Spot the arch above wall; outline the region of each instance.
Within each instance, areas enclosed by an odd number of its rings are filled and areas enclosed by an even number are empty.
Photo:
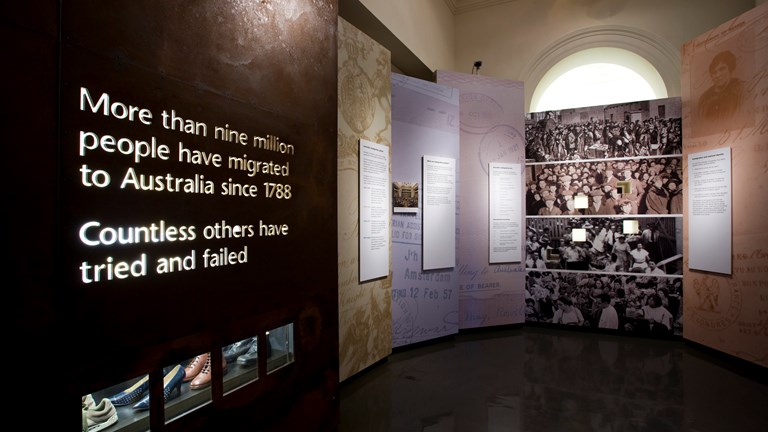
[[[657,69],[644,58],[630,51],[612,47],[600,47],[583,50],[569,56],[559,62],[547,71],[533,91],[529,111],[537,111],[609,104],[668,97],[667,87]]]
[[[646,60],[657,70],[663,81],[669,97],[679,96],[681,92],[680,81],[680,65],[681,59],[679,50],[650,32],[631,27],[610,25],[612,26],[596,26],[583,29],[565,35],[548,46],[527,65],[521,77],[525,84],[526,110],[531,111],[534,92],[547,73],[562,60],[578,52],[592,48],[618,48],[637,54]]]

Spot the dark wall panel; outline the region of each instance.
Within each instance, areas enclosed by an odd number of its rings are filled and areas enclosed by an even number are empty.
[[[329,429],[335,424],[338,351],[336,232],[336,2],[76,1],[37,4],[39,8],[14,7],[1,28],[18,62],[8,89],[14,103],[11,174],[23,185],[11,193],[20,210],[12,219],[21,229],[11,231],[11,244],[16,250],[13,271],[19,283],[15,324],[24,329],[19,341],[50,336],[55,351],[67,353],[61,365],[69,371],[60,391],[72,399],[71,420],[79,421],[75,398],[227,344],[293,322],[296,360],[277,375],[262,377],[255,385],[224,398],[214,386],[213,404],[201,416],[215,419],[251,417],[279,429],[289,414]],[[112,243],[111,233],[135,231],[136,227],[156,227],[153,239]],[[172,258],[182,259],[183,267],[163,273],[159,266]],[[208,420],[184,419],[190,428],[205,428]],[[213,259],[223,251],[235,257],[224,264]],[[224,194],[234,184],[250,196]],[[168,226],[189,234],[170,240]],[[229,158],[237,158],[243,167],[229,167]],[[226,137],[214,135],[216,127],[226,129]],[[136,159],[139,146],[151,152]],[[273,408],[293,405],[293,412]],[[125,113],[135,106],[133,120]],[[217,228],[222,235],[206,236]],[[221,226],[242,228],[222,231]]]

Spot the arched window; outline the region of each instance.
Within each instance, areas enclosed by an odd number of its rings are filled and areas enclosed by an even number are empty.
[[[641,76],[653,90],[656,98],[680,96],[680,67],[681,63],[680,50],[655,34],[642,29],[617,25],[599,25],[585,28],[563,35],[548,45],[523,68],[519,78],[525,83],[525,104],[527,112],[538,112],[538,103],[546,89],[561,75],[572,69],[591,64],[601,63],[622,66],[633,71]],[[590,104],[581,100],[577,106],[586,106]],[[606,76],[595,72],[594,76]]]
[[[572,54],[558,62],[544,74],[533,93],[530,106],[532,112],[618,103],[663,98],[668,96],[667,89],[661,76],[654,66],[642,57],[632,52],[619,48],[602,47],[586,49]]]

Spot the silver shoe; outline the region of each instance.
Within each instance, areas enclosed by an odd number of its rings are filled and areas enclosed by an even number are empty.
[[[250,366],[254,365],[258,363],[258,344],[254,339],[254,342],[248,351],[244,354],[240,355],[237,359],[237,363],[246,366]]]
[[[230,345],[223,350],[224,358],[226,362],[231,363],[235,361],[240,356],[245,354],[255,345],[256,339],[255,337],[251,337]]]

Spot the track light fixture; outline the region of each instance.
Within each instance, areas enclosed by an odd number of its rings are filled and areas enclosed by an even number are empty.
[[[478,60],[474,62],[472,72],[474,74],[479,74],[479,71],[482,65],[482,61]]]

